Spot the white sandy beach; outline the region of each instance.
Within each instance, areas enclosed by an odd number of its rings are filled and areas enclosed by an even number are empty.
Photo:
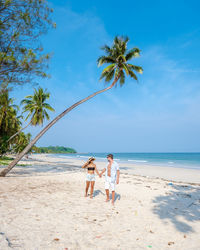
[[[110,203],[105,203],[104,178],[96,177],[94,199],[84,198],[85,179],[86,171],[79,169],[83,161],[71,159],[60,159],[43,155],[33,155],[31,159],[22,161],[23,164],[32,164],[25,167],[15,167],[6,178],[0,178],[0,249],[24,249],[28,250],[37,249],[142,249],[155,249],[162,250],[169,249],[186,250],[191,249],[195,250],[200,249],[200,170],[195,170],[131,165],[131,169],[124,164],[120,164],[121,170],[120,183],[116,189],[116,199],[114,208]],[[105,163],[97,162],[98,170],[102,169]]]

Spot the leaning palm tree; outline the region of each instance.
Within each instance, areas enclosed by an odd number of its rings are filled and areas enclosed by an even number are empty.
[[[110,47],[106,45],[102,48],[105,54],[98,59],[98,66],[105,64],[109,64],[103,71],[101,75],[100,79],[105,79],[105,82],[110,82],[112,79],[112,83],[107,87],[90,95],[87,97],[77,102],[65,110],[55,118],[35,137],[29,144],[15,159],[9,166],[0,172],[0,176],[5,176],[18,162],[32,147],[39,139],[42,135],[48,131],[53,125],[65,115],[78,106],[99,94],[109,90],[115,86],[118,82],[122,86],[125,82],[125,75],[129,76],[137,81],[137,77],[135,72],[141,73],[143,72],[142,67],[138,66],[129,63],[127,62],[140,55],[140,50],[137,48],[133,48],[129,50],[127,48],[127,44],[129,40],[128,37],[121,37],[117,36],[114,40],[113,45]]]
[[[37,89],[34,90],[34,94],[32,95],[26,96],[21,102],[22,105],[24,105],[23,109],[23,113],[27,113],[25,120],[26,121],[30,118],[31,118],[27,125],[21,129],[16,133],[9,138],[8,141],[9,141],[19,134],[22,130],[26,129],[29,125],[35,126],[39,125],[43,125],[44,119],[49,120],[50,118],[48,113],[47,110],[51,111],[55,111],[47,102],[46,104],[46,100],[48,100],[50,96],[50,93],[40,87]]]

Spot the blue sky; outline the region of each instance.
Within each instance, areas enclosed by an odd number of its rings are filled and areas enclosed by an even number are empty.
[[[47,80],[41,80],[39,85],[51,91],[50,103],[57,111],[50,116],[53,118],[67,107],[80,99],[85,97],[91,93],[104,87],[104,83],[98,81],[102,68],[97,68],[96,59],[102,54],[100,47],[105,44],[111,44],[115,35],[128,35],[130,39],[129,47],[138,47],[142,50],[141,57],[133,60],[133,64],[143,66],[144,74],[139,76],[139,84],[128,78],[123,88],[118,87],[93,99],[74,110],[61,120],[42,137],[37,144],[42,146],[55,145],[72,146],[80,152],[200,152],[200,114],[200,20],[199,15],[200,1],[186,1],[147,1],[126,1],[96,1],[92,0],[78,1],[49,1],[54,10],[53,19],[57,24],[57,29],[49,31],[42,39],[45,51],[52,52],[53,56],[50,63],[49,71],[51,78]],[[30,86],[16,88],[12,93],[18,102],[26,95],[30,94],[32,90]],[[34,136],[40,131],[41,127],[26,129]]]

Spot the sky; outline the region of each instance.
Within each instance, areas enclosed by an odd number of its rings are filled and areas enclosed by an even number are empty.
[[[183,0],[155,1],[144,0],[138,1],[132,0],[116,1],[96,0],[73,1],[61,0],[50,0],[50,5],[54,10],[52,18],[57,24],[57,28],[49,31],[46,35],[41,38],[45,52],[52,52],[52,57],[49,66],[50,79],[39,80],[39,86],[47,88],[51,95],[49,102],[57,111],[51,114],[51,119],[75,102],[104,87],[106,83],[98,81],[103,67],[98,68],[96,62],[98,57],[102,55],[101,46],[105,44],[112,45],[113,38],[117,35],[127,35],[130,39],[128,48],[137,47],[141,49],[141,57],[133,59],[132,63],[143,67],[144,73],[138,76],[139,82],[127,78],[125,86],[115,88],[106,93],[100,95],[76,108],[51,128],[38,142],[38,146],[61,145],[75,148],[79,152],[200,152],[200,113],[200,19],[199,14],[200,4],[198,0]],[[15,89],[12,93],[18,103],[25,96],[33,93],[33,87],[29,85]],[[25,131],[31,132],[33,138],[43,127],[30,128]]]

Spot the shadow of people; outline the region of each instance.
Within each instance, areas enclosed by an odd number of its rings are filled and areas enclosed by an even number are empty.
[[[101,194],[104,196],[107,195],[105,193],[100,190],[95,190],[93,193],[93,197],[95,197]],[[121,195],[117,193],[115,193],[115,197],[114,201],[116,202],[116,201],[121,199]],[[110,193],[110,197],[109,197],[111,201],[112,199],[112,193]]]
[[[121,199],[121,195],[117,193],[115,193],[115,200],[114,200],[116,203],[116,200],[120,200]]]
[[[100,194],[105,195],[105,193],[104,193],[100,190],[95,190],[93,193],[93,197],[95,197],[99,195]]]
[[[178,231],[185,233],[188,232],[194,232],[194,230],[190,224],[190,222],[199,221],[200,219],[200,188],[188,185],[180,185],[172,184],[170,190],[166,190],[166,195],[161,195],[156,197],[153,201],[155,205],[153,209],[153,213],[157,214],[162,220],[168,220],[172,222]]]

